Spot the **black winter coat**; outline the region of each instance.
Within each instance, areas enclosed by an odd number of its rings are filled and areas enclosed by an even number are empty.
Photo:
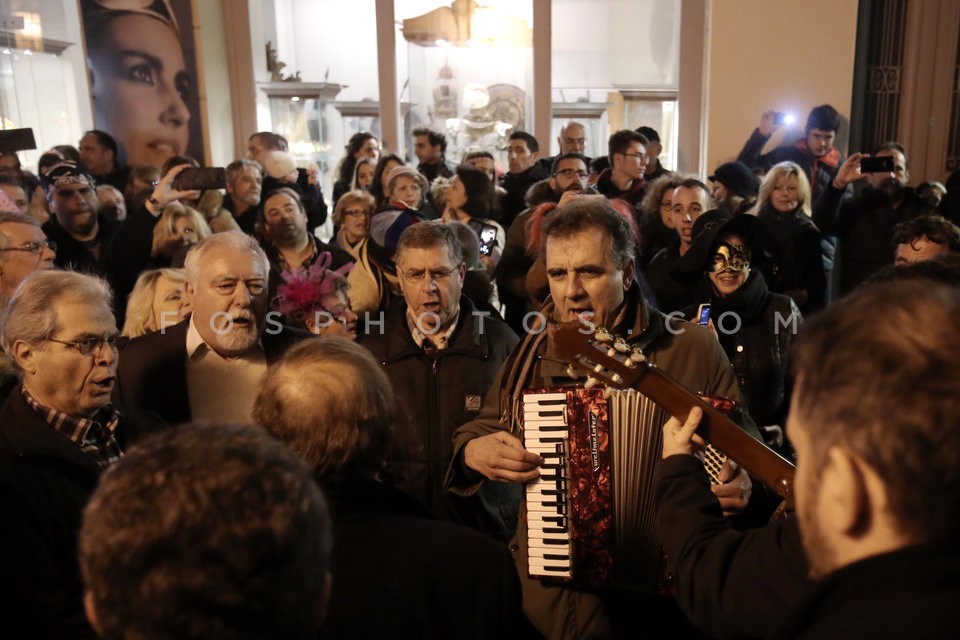
[[[810,183],[814,201],[827,188],[835,177],[839,168],[843,163],[844,159],[837,149],[832,146],[823,156],[817,157],[810,152],[804,139],[797,140],[791,145],[777,147],[766,154],[760,155],[769,138],[761,134],[756,128],[736,159],[752,168],[761,168],[765,173],[775,164],[786,161],[794,162],[802,168]]]
[[[0,635],[11,640],[22,638],[96,638],[84,617],[81,579],[77,559],[78,540],[83,510],[97,483],[101,471],[94,458],[51,427],[29,407],[20,390],[14,389],[0,410],[0,560]],[[121,448],[125,449],[136,436],[156,428],[122,418],[114,434]]]
[[[657,512],[656,531],[670,560],[680,608],[702,631],[717,639],[766,637],[783,622],[784,613],[813,588],[808,576],[807,563],[795,517],[779,519],[763,527],[742,532],[735,530],[724,516],[701,462],[692,456],[675,455],[659,461],[654,475]],[[849,637],[868,637],[854,634]]]
[[[910,220],[925,214],[936,214],[937,210],[916,195],[914,189],[906,187],[901,201],[896,207],[888,195],[878,189],[866,188],[857,196],[843,201],[844,191],[830,185],[817,201],[813,213],[813,220],[822,231],[838,238],[840,249],[840,293],[845,294],[887,265],[893,264],[893,229],[898,223]]]
[[[467,298],[461,296],[459,324],[450,338],[447,348],[430,357],[414,341],[406,320],[406,305],[401,299],[387,311],[382,328],[372,323],[358,341],[370,350],[383,367],[392,383],[396,397],[397,415],[395,440],[383,474],[384,479],[426,504],[442,519],[458,522],[486,531],[497,537],[507,536],[502,524],[485,520],[480,505],[452,499],[443,488],[444,479],[453,451],[451,438],[455,430],[478,415],[484,397],[494,380],[501,365],[518,342],[518,338],[503,322],[492,317],[481,318],[474,315],[475,308]]]
[[[330,504],[335,542],[330,562],[334,585],[321,638],[364,638],[471,639],[535,637],[521,610],[521,590],[516,570],[508,548],[466,528],[439,521],[411,497],[380,482],[352,480],[340,486],[322,486]]]
[[[726,297],[717,296],[708,284],[701,284],[699,301],[711,303],[711,314],[720,343],[737,374],[737,380],[750,414],[758,425],[783,425],[789,400],[787,380],[789,348],[802,320],[800,312],[793,300],[787,296],[769,292],[762,275],[754,270],[748,279],[737,291]],[[697,307],[693,306],[683,310],[683,317],[690,319],[694,318]],[[732,312],[735,316],[724,315]]]
[[[779,213],[766,203],[757,215],[763,225],[766,246],[772,253],[772,281],[767,283],[771,291],[790,296],[805,315],[824,307],[827,281],[824,266],[820,231],[809,217],[799,208],[789,213]]]

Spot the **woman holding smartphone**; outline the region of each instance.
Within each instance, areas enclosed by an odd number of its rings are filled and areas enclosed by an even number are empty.
[[[677,266],[676,276],[696,281],[698,305],[686,308],[680,313],[695,323],[703,320],[698,314],[705,304],[709,304],[709,318],[706,324],[714,331],[734,368],[748,409],[757,425],[783,425],[789,398],[787,386],[787,356],[790,345],[802,319],[799,309],[789,296],[769,292],[763,272],[765,251],[762,224],[753,216],[742,215],[733,217],[715,210],[704,214],[693,224],[693,244]]]
[[[493,208],[495,194],[493,186],[486,174],[472,165],[461,164],[456,168],[456,172],[446,193],[446,205],[443,216],[443,221],[458,221],[466,224],[476,233],[480,240],[480,259],[491,274],[497,264],[506,241],[506,236],[503,227],[489,217]]]

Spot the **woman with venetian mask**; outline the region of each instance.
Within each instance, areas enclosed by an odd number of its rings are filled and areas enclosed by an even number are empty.
[[[787,358],[789,347],[802,320],[799,309],[790,297],[768,291],[764,273],[767,269],[762,226],[757,218],[747,215],[731,217],[718,211],[704,213],[694,224],[692,245],[677,267],[677,276],[697,279],[699,303],[710,303],[710,326],[734,367],[748,410],[758,425],[783,425],[789,399],[787,384]],[[683,317],[697,321],[697,305],[683,310]]]

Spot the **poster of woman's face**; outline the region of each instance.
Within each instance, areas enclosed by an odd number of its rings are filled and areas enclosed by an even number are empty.
[[[204,147],[197,92],[198,77],[193,34],[191,0],[80,0],[82,14],[95,127],[112,135],[118,144],[120,163],[128,166],[149,165],[160,167],[173,155],[190,155],[204,162]]]

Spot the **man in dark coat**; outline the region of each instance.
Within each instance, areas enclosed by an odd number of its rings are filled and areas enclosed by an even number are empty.
[[[306,332],[281,325],[276,316],[267,314],[269,264],[265,254],[254,239],[240,231],[229,231],[213,235],[192,247],[186,258],[187,291],[193,302],[193,311],[188,319],[166,330],[134,339],[125,347],[123,363],[118,370],[117,398],[126,406],[156,412],[170,425],[195,420],[249,423],[253,401],[260,379],[270,363],[294,343],[311,335]]]
[[[797,140],[792,145],[777,147],[766,154],[762,154],[763,148],[774,132],[785,124],[777,121],[775,112],[769,111],[763,114],[759,125],[751,135],[736,159],[751,168],[762,169],[765,173],[775,164],[785,161],[795,162],[802,168],[810,183],[814,202],[831,183],[843,161],[843,157],[833,145],[840,123],[839,113],[831,105],[822,105],[810,110],[804,130],[805,137]]]
[[[397,260],[403,301],[392,306],[382,323],[369,323],[360,339],[384,368],[396,393],[398,412],[395,443],[388,455],[384,477],[431,508],[441,518],[473,526],[503,540],[509,539],[514,522],[505,522],[496,507],[497,495],[480,496],[495,503],[486,509],[475,501],[453,501],[443,488],[444,478],[452,454],[451,437],[455,429],[478,414],[482,401],[503,362],[518,342],[516,335],[500,320],[476,310],[469,300],[461,295],[466,266],[462,263],[460,243],[452,229],[440,223],[423,223],[409,227],[399,238]]]
[[[297,176],[296,182],[308,219],[308,228],[312,231],[323,224],[326,220],[328,211],[318,179],[317,172],[312,169],[296,168]],[[247,159],[256,161],[262,168],[266,167],[267,154],[272,151],[288,151],[288,142],[283,136],[270,132],[257,132],[250,137],[247,155]],[[235,217],[241,212],[234,212]]]
[[[551,295],[540,311],[540,321],[506,361],[475,419],[463,425],[454,435],[454,456],[448,475],[448,488],[459,496],[471,496],[484,485],[517,486],[540,478],[542,459],[525,448],[522,440],[523,412],[516,410],[524,391],[583,385],[583,378],[572,377],[566,363],[557,356],[554,338],[554,323],[584,321],[622,336],[687,389],[741,400],[731,365],[710,331],[666,317],[647,306],[633,278],[634,246],[627,221],[602,198],[579,198],[548,216],[543,232],[545,260]],[[529,577],[527,508],[525,500],[519,512],[519,528],[511,544],[524,592],[524,610],[541,633],[550,638],[608,637],[638,637],[644,628],[651,637],[666,637],[659,625],[667,622],[672,605],[664,599],[627,597],[630,605],[621,608],[625,595],[615,589],[590,590]],[[740,468],[736,479],[727,478],[716,490],[732,511],[743,511],[750,496],[746,473]],[[759,439],[757,428],[748,420],[750,432]]]
[[[823,233],[837,236],[839,244],[839,291],[841,295],[847,293],[883,267],[893,263],[893,230],[898,223],[912,220],[922,215],[937,213],[936,208],[921,198],[907,185],[910,176],[906,149],[897,142],[886,142],[873,150],[872,157],[892,157],[894,168],[893,172],[873,173],[861,172],[860,163],[867,155],[858,153],[851,156],[840,168],[835,178],[815,202],[812,219]],[[868,184],[857,196],[843,200],[849,184],[864,180]]]
[[[743,534],[731,531],[719,518],[719,505],[711,497],[703,471],[693,464],[691,439],[701,414],[695,409],[683,424],[675,417],[664,426],[663,463],[658,471],[658,531],[677,567],[678,602],[703,629],[726,637],[839,638],[942,638],[955,636],[955,612],[960,604],[960,469],[956,458],[960,447],[960,404],[952,391],[960,382],[960,371],[954,362],[960,343],[954,320],[960,311],[960,296],[956,288],[919,280],[868,285],[840,300],[805,325],[793,352],[797,378],[787,430],[799,456],[794,486],[796,517]],[[818,582],[809,597],[803,564]],[[778,608],[793,602],[794,614],[785,616]],[[797,528],[806,556],[797,548]],[[870,331],[863,331],[863,321],[870,317]],[[917,309],[923,309],[923,322],[917,322]],[[781,634],[770,634],[781,621]]]
[[[323,638],[383,638],[474,639],[527,637],[529,628],[520,610],[520,587],[508,548],[464,527],[437,521],[419,501],[377,479],[392,439],[396,404],[388,377],[364,348],[343,340],[307,341],[293,348],[267,373],[255,404],[254,420],[306,460],[330,501],[335,541],[331,565],[333,586]]]
[[[2,345],[22,374],[22,384],[11,393],[0,411],[0,568],[0,627],[5,638],[95,638],[84,618],[81,585],[76,552],[82,510],[102,470],[117,461],[132,440],[144,429],[109,404],[117,366],[117,331],[110,305],[110,291],[104,282],[91,276],[63,271],[39,271],[27,277],[10,302],[2,331]]]
[[[596,190],[610,199],[618,198],[631,206],[635,221],[639,224],[639,213],[646,185],[644,175],[648,161],[647,150],[648,140],[640,133],[630,130],[619,130],[610,136],[608,143],[608,155],[611,167],[601,172],[595,186]]]
[[[57,267],[101,275],[107,275],[107,248],[121,223],[98,214],[99,204],[93,179],[73,163],[65,162],[51,168],[42,178],[52,216],[42,227],[48,239],[56,243],[58,248],[55,263]]]
[[[525,131],[517,131],[509,136],[507,152],[508,162],[508,172],[503,176],[500,185],[506,192],[500,203],[501,217],[500,222],[504,229],[508,231],[517,215],[527,208],[525,199],[528,191],[534,184],[549,177],[549,170],[536,162],[541,148],[535,137]]]

